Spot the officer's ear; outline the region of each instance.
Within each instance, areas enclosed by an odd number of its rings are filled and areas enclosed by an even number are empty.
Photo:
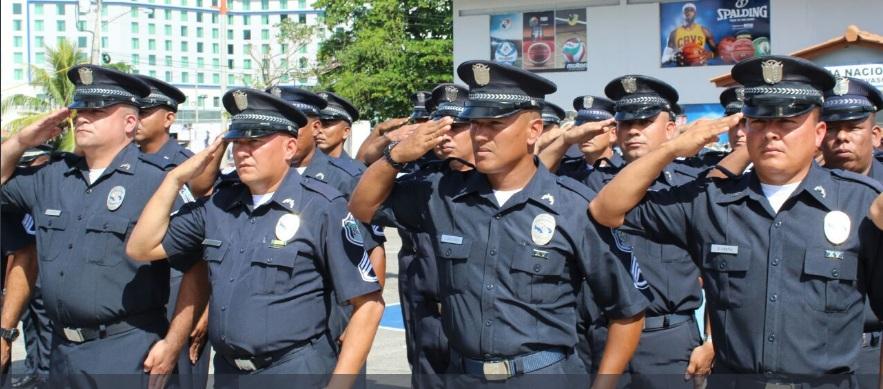
[[[875,149],[880,147],[881,143],[881,137],[883,137],[883,130],[880,125],[876,121],[876,112],[872,112],[869,116],[868,120],[874,125],[871,130],[872,142]]]
[[[672,112],[664,112],[657,115],[657,120],[664,120],[666,121],[665,125],[666,139],[672,139],[680,134],[677,125],[676,118],[672,116]]]
[[[817,148],[822,146],[821,145],[827,132],[827,124],[824,120],[820,120],[821,116],[821,108],[817,107],[810,113],[809,118],[805,119],[816,123],[814,125],[815,135],[815,145]]]
[[[164,127],[165,129],[169,129],[172,125],[176,119],[176,112],[175,112],[171,110],[166,110],[166,113],[164,123]]]
[[[527,111],[521,114],[525,120],[528,120],[528,127],[527,142],[528,146],[533,146],[538,140],[544,129],[544,124],[540,112],[532,110],[531,111]]]
[[[283,149],[284,153],[284,158],[285,162],[289,165],[293,162],[296,155],[298,151],[297,136],[291,135],[284,135]]]
[[[125,132],[127,137],[133,137],[136,130],[140,124],[140,113],[138,108],[124,104],[117,104],[118,109],[122,110],[124,116],[125,128]]]
[[[342,139],[344,140],[348,139],[348,137],[351,131],[351,128],[352,124],[344,121],[344,123],[346,123],[343,133],[343,135]]]

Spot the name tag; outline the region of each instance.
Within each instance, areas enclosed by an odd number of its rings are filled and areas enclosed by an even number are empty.
[[[825,256],[826,258],[831,259],[842,260],[844,255],[842,254],[845,254],[841,251],[837,250],[825,250]]]
[[[735,245],[729,245],[711,244],[711,253],[730,254],[734,255],[738,254],[739,247]]]
[[[288,242],[281,240],[274,239],[270,241],[270,247],[273,248],[281,248],[286,246]]]
[[[45,215],[50,216],[60,216],[61,214],[61,210],[53,209],[46,209],[44,212]]]
[[[463,242],[463,238],[458,236],[447,235],[443,234],[439,240],[443,243],[447,243],[461,245]]]
[[[533,257],[548,259],[548,256],[549,252],[547,251],[536,249],[532,249],[533,253],[532,254]]]
[[[206,246],[216,247],[220,247],[222,245],[222,241],[218,240],[210,239],[207,239],[203,240],[202,244]]]

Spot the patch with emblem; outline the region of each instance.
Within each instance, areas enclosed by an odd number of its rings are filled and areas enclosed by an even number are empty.
[[[248,108],[248,96],[246,92],[241,90],[237,90],[232,93],[236,107],[241,111],[242,111]]]
[[[361,279],[366,282],[376,282],[378,281],[373,269],[373,266],[367,253],[363,251],[363,255],[358,265],[358,270],[360,274]]]
[[[375,236],[381,237],[385,237],[385,234],[382,226],[376,225],[372,225],[372,231]]]
[[[826,214],[824,220],[824,229],[825,235],[829,242],[835,245],[843,244],[848,239],[851,229],[851,222],[849,216],[845,213],[841,211],[833,211]]]
[[[644,278],[637,259],[635,255],[632,255],[631,260],[630,269],[630,273],[633,279],[633,284],[636,289],[643,290],[649,288],[649,283]]]
[[[762,76],[765,82],[769,84],[775,84],[782,81],[783,73],[783,63],[779,61],[775,60],[766,60],[761,63],[762,72]]]
[[[288,242],[295,236],[299,228],[300,222],[300,217],[297,215],[292,213],[288,213],[283,215],[279,218],[275,227],[275,235],[277,240]]]
[[[541,246],[548,244],[553,238],[556,227],[556,220],[552,215],[545,213],[536,216],[533,221],[531,227],[531,237],[534,244]]]
[[[846,95],[849,91],[849,79],[845,77],[841,77],[837,79],[835,87],[833,89],[834,94],[841,96]]]
[[[472,65],[472,69],[474,78],[476,83],[480,86],[484,86],[490,83],[490,67],[484,64],[477,63]]]
[[[93,71],[90,69],[86,67],[81,67],[78,69],[78,73],[81,83],[84,85],[91,85],[93,82]]]
[[[359,222],[355,219],[351,213],[348,213],[346,217],[342,221],[342,227],[344,230],[347,240],[351,243],[361,246],[363,245],[364,241],[361,231],[359,227]]]
[[[613,236],[615,244],[620,251],[631,253],[633,249],[633,245],[629,244],[623,232],[619,229],[612,229],[611,232]]]
[[[629,94],[634,93],[637,91],[637,79],[634,77],[628,76],[630,77],[625,77],[621,79],[621,85],[622,85],[625,92]]]
[[[106,201],[106,206],[108,210],[113,211],[119,209],[123,202],[125,198],[126,193],[126,189],[122,186],[115,186],[109,191]]]

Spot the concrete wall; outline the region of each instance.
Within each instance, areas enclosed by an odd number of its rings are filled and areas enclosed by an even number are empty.
[[[683,104],[717,102],[720,91],[708,80],[730,71],[730,66],[715,66],[684,68],[660,68],[659,3],[630,4],[623,0],[611,2],[603,0],[583,1],[549,0],[543,2],[523,0],[470,1],[454,0],[454,66],[469,59],[490,59],[489,14],[516,11],[533,11],[587,7],[588,37],[588,70],[584,72],[567,72],[541,73],[558,84],[558,92],[548,99],[570,110],[573,97],[585,94],[603,95],[603,87],[613,78],[630,73],[645,74],[665,80],[679,90]],[[830,39],[843,34],[849,24],[855,24],[864,30],[882,34],[883,0],[846,0],[837,2],[820,0],[771,0],[771,46],[774,54],[786,54]],[[858,63],[883,62],[880,53],[858,50],[850,53],[846,58],[854,58]],[[825,59],[825,65],[842,64],[843,56],[832,55]]]

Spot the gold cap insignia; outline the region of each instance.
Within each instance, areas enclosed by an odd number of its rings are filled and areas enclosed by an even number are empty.
[[[241,111],[242,111],[248,108],[248,96],[246,92],[241,90],[233,91],[233,96],[236,107]]]
[[[93,82],[93,72],[91,68],[85,67],[81,67],[78,69],[78,73],[81,83],[84,85],[91,85]]]
[[[783,73],[783,63],[779,61],[775,60],[768,60],[761,63],[762,71],[762,75],[765,82],[769,84],[775,84],[782,81]]]
[[[735,90],[736,97],[738,101],[744,102],[745,100],[745,89],[740,87]]]
[[[847,94],[849,91],[849,79],[845,77],[840,77],[842,78],[838,78],[835,86],[833,89],[834,94],[841,96]]]
[[[621,79],[621,83],[625,92],[631,94],[631,93],[635,93],[637,90],[637,81],[635,77],[634,77],[628,76],[630,77],[625,77]]]
[[[271,90],[271,94],[277,97],[282,97],[282,93],[281,88],[277,87],[273,87]]]
[[[459,96],[459,91],[455,86],[451,86],[449,85],[445,87],[445,96],[448,101],[456,101]]]
[[[594,100],[594,97],[590,96],[584,96],[583,99],[583,107],[586,109],[591,108],[593,104]]]
[[[472,68],[475,81],[479,86],[484,86],[490,83],[490,67],[485,64],[478,63],[472,65]]]

